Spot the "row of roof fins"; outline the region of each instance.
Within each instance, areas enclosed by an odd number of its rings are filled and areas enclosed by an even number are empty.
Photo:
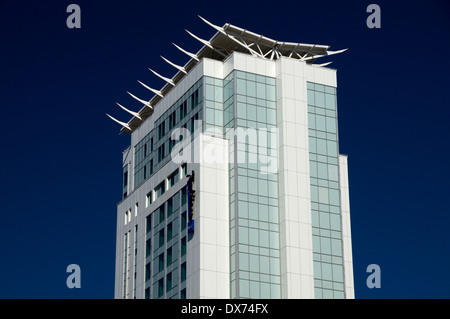
[[[170,65],[179,71],[172,79],[163,76],[149,68],[152,73],[167,83],[160,91],[152,88],[138,80],[139,83],[154,94],[153,98],[148,101],[139,98],[129,92],[127,92],[132,98],[144,105],[139,112],[132,111],[117,103],[118,106],[134,117],[127,123],[118,120],[108,114],[107,116],[122,126],[121,133],[126,132],[131,133],[146,119],[153,114],[153,110],[156,103],[176,85],[201,59],[206,56],[220,60],[226,59],[232,52],[236,51],[247,52],[254,56],[271,60],[278,59],[282,56],[286,56],[298,59],[307,63],[312,63],[318,58],[343,52],[347,50],[331,51],[328,50],[329,46],[306,44],[282,42],[276,41],[240,28],[227,23],[222,27],[216,26],[199,15],[201,20],[218,31],[209,41],[203,39],[186,30],[189,35],[200,42],[204,45],[196,54],[187,51],[174,43],[172,45],[191,58],[183,67],[176,64],[161,56],[162,59]],[[332,62],[317,65],[320,66],[326,66]]]

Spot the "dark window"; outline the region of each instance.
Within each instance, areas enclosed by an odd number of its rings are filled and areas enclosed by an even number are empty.
[[[181,256],[184,256],[186,253],[186,246],[187,248],[186,242],[187,244],[186,239],[186,237],[183,237],[181,241]]]
[[[152,214],[151,214],[147,216],[146,219],[146,232],[149,233],[151,231],[152,227],[152,223],[151,218],[152,220]]]
[[[186,204],[187,202],[187,190],[186,185],[182,190],[182,205]]]
[[[159,221],[160,223],[164,221],[165,215],[165,206],[164,204],[160,206],[159,211]]]
[[[159,254],[159,271],[163,271],[164,269],[164,253],[163,252],[160,256]]]
[[[191,104],[192,108],[196,107],[198,105],[199,101],[199,95],[198,88],[191,96]]]
[[[160,162],[164,159],[165,155],[165,144],[163,143],[158,149],[158,162]]]
[[[155,189],[156,194],[156,198],[158,198],[163,194],[165,193],[165,183],[164,181],[158,185]]]
[[[166,292],[170,291],[172,288],[172,273],[168,273],[170,274],[167,274],[166,283]]]
[[[149,257],[151,253],[151,239],[148,239],[146,242],[146,257]]]
[[[160,148],[161,150],[161,161],[164,159],[165,155],[165,143],[163,143]]]
[[[128,171],[126,171],[125,173],[124,171],[123,180],[123,187],[127,187],[128,181]]]
[[[167,249],[167,265],[168,267],[171,263],[172,264],[173,259],[172,252],[172,247],[171,247]]]
[[[186,289],[185,288],[181,290],[180,293],[180,299],[186,299]]]
[[[150,263],[147,263],[145,267],[145,281],[148,281],[149,280],[151,276],[150,277],[151,266],[150,268]]]
[[[161,231],[160,229],[159,236],[159,247],[165,246],[164,245],[164,229],[162,229]]]
[[[171,112],[173,113],[169,115],[169,130],[173,128],[174,126],[175,128],[176,122],[176,112],[174,111],[175,112]]]
[[[158,297],[159,297],[163,296],[164,292],[164,278],[161,278],[158,282]]]
[[[188,103],[184,102],[180,105],[180,120],[183,120],[186,115],[187,107],[185,107],[185,105],[187,106],[186,104]]]
[[[173,197],[172,197],[168,199],[167,204],[167,213],[169,217],[173,212]]]
[[[173,118],[172,119],[173,123],[173,127],[176,125],[177,121],[176,114],[176,109],[173,113]]]
[[[163,121],[158,127],[158,135],[159,139],[162,139],[165,134],[165,121]]]
[[[182,264],[181,267],[180,275],[181,279],[180,277],[180,282],[184,282],[186,279],[186,262]]]
[[[148,156],[147,155],[147,144],[144,144],[144,157]]]
[[[186,229],[187,223],[187,215],[186,211],[182,213],[181,216],[181,229],[182,231]]]
[[[180,120],[183,120],[184,118],[187,114],[187,101],[184,101],[180,106]]]
[[[144,179],[146,179],[147,175],[147,167],[145,164],[144,169]]]
[[[150,288],[146,288],[145,291],[145,299],[150,299]]]
[[[199,103],[199,93],[198,88],[194,93],[194,104],[196,107]]]

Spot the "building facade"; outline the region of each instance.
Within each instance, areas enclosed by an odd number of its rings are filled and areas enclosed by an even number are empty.
[[[131,133],[131,145],[123,153],[123,198],[117,209],[117,224],[115,298],[354,298],[347,157],[339,153],[336,89],[336,70],[312,63],[318,58],[342,51],[329,51],[327,46],[277,42],[228,24],[218,27],[202,19],[218,31],[208,42],[191,35],[205,44],[196,55],[180,49],[192,58],[183,68],[168,61],[180,71],[172,78],[164,78],[168,84],[159,91],[149,88],[155,95],[151,100],[142,100],[133,96],[145,106],[138,112],[127,111],[134,116],[128,123],[120,122],[123,132]]]

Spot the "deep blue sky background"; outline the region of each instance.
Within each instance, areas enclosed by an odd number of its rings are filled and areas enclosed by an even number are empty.
[[[177,71],[160,60],[161,55],[183,66],[188,58],[172,46],[173,42],[194,53],[202,46],[185,32],[185,28],[208,40],[215,32],[198,18],[197,13],[219,26],[227,22],[277,40],[332,45],[331,50],[349,48],[348,52],[322,60],[335,62],[329,66],[338,69],[338,96],[340,152],[349,155],[349,169],[355,288],[356,298],[450,298],[450,124],[450,42],[450,6],[448,1],[225,1],[24,1],[0,0],[0,100],[2,129],[0,167],[1,184],[0,197],[0,298],[113,298],[115,257],[116,205],[121,198],[121,152],[130,142],[130,135],[118,135],[120,126],[105,117],[105,111],[125,121],[131,117],[114,104],[118,102],[136,111],[141,106],[127,95],[126,90],[146,99],[153,96],[135,81],[139,80],[159,89],[164,83],[149,72],[148,66],[169,77]],[[81,265],[81,289],[66,288],[66,266],[73,263]],[[381,266],[381,289],[366,288],[366,266],[373,263]],[[366,7],[373,2],[381,6],[381,29],[368,29]],[[72,2],[81,6],[81,29],[68,29],[66,8]]]

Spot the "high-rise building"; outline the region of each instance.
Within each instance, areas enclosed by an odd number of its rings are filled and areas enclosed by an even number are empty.
[[[155,95],[148,101],[129,94],[144,105],[138,112],[126,110],[134,116],[127,123],[112,119],[123,126],[121,132],[131,133],[131,144],[123,153],[123,198],[117,208],[117,225],[115,298],[354,298],[347,164],[347,156],[339,154],[336,88],[336,70],[314,63],[318,58],[344,51],[330,51],[328,46],[276,41],[229,24],[219,27],[201,18],[218,32],[208,41],[192,36],[205,45],[194,55],[178,47],[191,59],[182,67],[162,58],[179,70],[171,79],[152,72],[168,83],[159,91],[144,85]]]

